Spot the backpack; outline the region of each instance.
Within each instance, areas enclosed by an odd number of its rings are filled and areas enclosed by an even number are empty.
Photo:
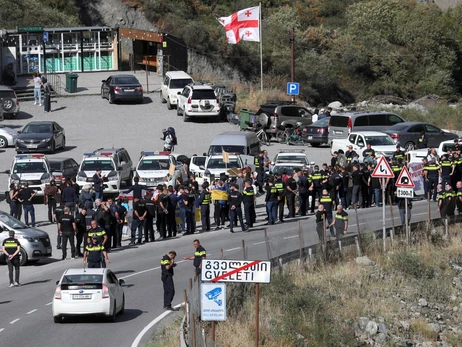
[[[178,145],[175,130],[173,127],[168,127],[167,132],[168,130],[168,132],[172,137],[172,145]]]
[[[5,199],[8,204],[12,202],[11,201],[10,191],[5,191]]]

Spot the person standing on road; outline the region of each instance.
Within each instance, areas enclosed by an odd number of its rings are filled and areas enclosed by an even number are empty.
[[[51,87],[50,85],[45,77],[42,78],[42,82],[44,89],[44,111],[47,112],[51,112]]]
[[[70,210],[71,215],[74,215],[75,206],[77,201],[77,199],[74,187],[71,184],[70,180],[66,180],[66,185],[62,190],[61,198],[61,202],[64,203],[64,206],[69,208]]]
[[[95,202],[96,208],[94,218],[97,221],[98,225],[105,229],[106,232],[109,239],[111,238],[110,229],[110,211],[106,204],[106,202],[99,200],[101,199],[96,199]],[[108,242],[109,243],[105,244],[106,251],[110,251],[110,243]]]
[[[348,214],[347,212],[343,210],[343,206],[342,205],[338,205],[337,207],[337,211],[335,216],[335,220],[331,223],[330,222],[329,227],[335,226],[336,234],[336,238],[338,242],[342,236],[347,234],[348,226]]]
[[[42,81],[41,77],[40,77],[38,72],[34,72],[32,82],[33,80],[34,86],[34,105],[37,105],[42,106],[42,101],[41,88],[43,84]]]
[[[4,240],[2,246],[2,252],[6,257],[6,261],[8,266],[9,276],[9,280],[10,282],[9,287],[20,286],[19,280],[20,270],[20,256],[19,256],[21,248],[20,242],[15,238],[14,239],[15,233],[12,229],[9,232],[9,237]],[[14,281],[13,283],[13,268],[15,272]]]
[[[264,181],[264,151],[260,151],[258,157],[257,155],[254,159],[255,172],[256,170],[257,176],[256,181],[259,189],[259,193],[262,194],[264,193],[263,189]]]
[[[28,183],[24,183],[24,189],[21,190],[19,194],[18,199],[22,204],[23,205],[24,213],[25,224],[29,226],[29,216],[30,214],[31,222],[31,226],[35,228],[35,210],[32,201],[36,194],[37,193],[30,188],[29,189]]]
[[[141,201],[137,196],[133,201],[133,216],[131,230],[131,241],[129,244],[129,246],[135,245],[136,237],[136,232],[138,229],[138,239],[137,244],[142,244],[143,229],[144,219],[147,214],[145,207],[144,201]]]
[[[326,214],[326,218],[330,228],[330,233],[332,237],[335,237],[333,227],[330,225],[333,225],[332,211],[333,207],[333,201],[330,195],[326,189],[324,189],[322,193],[323,193],[319,200],[319,204],[321,204],[324,206],[324,210]]]
[[[151,192],[150,192],[145,195],[144,199],[144,203],[146,212],[146,216],[145,216],[143,228],[144,228],[144,239],[145,243],[150,242],[154,242],[155,240],[155,233],[153,225],[153,221],[155,217],[156,213],[156,207],[155,203],[152,199],[152,196],[153,197]]]
[[[316,230],[321,244],[324,245],[325,241],[325,228],[324,224],[326,220],[326,213],[323,205],[318,205],[318,210],[317,210],[315,215],[316,221]]]
[[[295,216],[295,200],[297,192],[297,183],[293,177],[293,173],[292,172],[288,172],[287,174],[286,187],[285,195],[287,200],[288,212],[287,218],[294,218]]]
[[[18,219],[18,202],[17,197],[19,193],[19,189],[16,189],[17,185],[13,183],[10,184],[10,189],[8,193],[9,195],[10,215]]]
[[[87,222],[86,218],[87,210],[86,208],[82,208],[80,212],[77,215],[75,219],[77,229],[76,242],[76,251],[77,257],[83,257],[83,254],[81,250],[82,243],[84,243],[83,247],[84,251],[87,244],[87,242],[84,242],[85,237],[87,230]]]
[[[166,234],[167,219],[169,199],[167,194],[167,190],[165,189],[163,185],[158,185],[157,188],[158,193],[157,200],[157,218],[156,223],[157,229],[160,235],[160,240],[165,239],[167,235]]]
[[[201,268],[202,260],[206,258],[206,250],[203,248],[198,239],[193,240],[193,244],[196,250],[195,251],[194,255],[189,257],[184,257],[183,260],[193,260],[193,264],[195,268],[195,276],[200,278],[201,274]]]
[[[57,204],[58,198],[58,188],[57,188],[55,180],[51,180],[49,184],[46,184],[44,192],[44,204],[47,205],[48,209],[48,219],[50,223],[53,223],[53,215],[54,215]]]
[[[245,180],[244,183],[243,198],[244,210],[244,214],[246,222],[246,228],[251,228],[256,221],[255,204],[256,199],[255,195],[255,191],[250,180]]]
[[[85,247],[85,251],[83,256],[84,268],[87,264],[89,268],[103,268],[103,256],[106,263],[110,263],[110,261],[103,245],[98,244],[98,237],[95,236],[91,238],[91,243]]]
[[[196,195],[193,188],[191,187],[185,187],[185,196],[183,197],[183,201],[185,205],[186,228],[186,233],[185,231],[184,235],[194,234],[196,225],[195,215],[195,211]]]
[[[173,186],[169,185],[168,188],[168,198],[169,200],[167,210],[168,208],[167,220],[167,224],[168,238],[175,237],[176,237],[177,233],[176,212],[176,210],[178,202],[178,197],[174,190]]]
[[[103,199],[103,193],[104,187],[103,183],[104,175],[101,175],[101,171],[102,172],[100,168],[97,168],[95,173],[93,176],[93,189],[95,193],[95,199]]]
[[[435,203],[437,200],[437,187],[439,178],[441,175],[441,170],[440,166],[436,163],[436,159],[432,159],[430,163],[423,168],[423,175],[427,184],[427,194],[429,195],[425,197],[429,200],[432,198]],[[443,188],[444,190],[444,185]]]
[[[200,195],[199,200],[201,215],[202,232],[209,231],[210,231],[210,212],[211,194],[209,190],[209,183],[205,181],[202,185],[202,190]]]
[[[141,200],[142,198],[143,189],[145,189],[145,187],[139,184],[139,177],[136,177],[133,179],[134,183],[129,189],[123,191],[124,194],[129,194],[127,193],[133,192],[133,198],[137,197],[137,198]]]
[[[105,229],[98,225],[97,221],[95,220],[90,221],[91,226],[89,230],[88,228],[87,237],[87,244],[91,244],[92,243],[91,238],[96,237],[98,238],[98,244],[101,245],[105,246],[108,241],[108,237],[106,232]]]
[[[242,231],[246,231],[248,230],[245,226],[243,222],[241,203],[242,203],[242,194],[240,193],[236,184],[230,184],[230,191],[228,195],[229,214],[230,226],[230,232],[233,233],[234,224],[236,217],[239,221]]]
[[[280,199],[280,195],[279,195],[277,187],[274,185],[274,181],[273,177],[269,177],[266,188],[266,193],[265,202],[268,219],[267,225],[274,225],[276,221],[277,215],[277,206]]]
[[[174,273],[174,268],[176,264],[174,260],[176,256],[176,252],[171,250],[168,254],[164,255],[161,261],[161,279],[163,283],[164,295],[164,309],[174,311],[174,307],[173,309],[171,305],[175,294],[175,291],[173,279]]]
[[[110,235],[112,240],[112,244],[111,248],[117,248],[118,242],[119,244],[118,235],[118,230],[120,219],[119,208],[117,204],[116,205],[113,198],[109,198],[107,201],[108,206],[110,214],[110,231],[109,235]],[[111,244],[111,240],[109,240],[109,244]]]
[[[75,241],[74,237],[77,233],[76,223],[74,217],[70,214],[70,210],[69,206],[64,208],[64,213],[58,221],[58,229],[60,234],[62,238],[62,260],[68,259],[67,256],[67,243],[69,239],[71,249],[71,258],[75,259],[76,252],[75,247]]]
[[[325,179],[325,176],[319,171],[319,167],[320,166],[316,165],[314,166],[314,170],[309,176],[309,181],[311,184],[309,188],[309,191],[311,191],[311,213],[314,213],[316,200],[318,197],[319,199],[322,194],[322,181],[326,180]]]

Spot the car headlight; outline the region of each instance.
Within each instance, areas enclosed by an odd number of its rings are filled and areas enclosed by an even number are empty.
[[[50,182],[52,177],[51,176],[49,173],[44,173],[41,177],[41,183],[48,183]]]
[[[108,177],[107,175],[108,180],[118,180],[118,175],[117,171],[111,171],[108,175]]]
[[[145,179],[141,177],[138,177],[139,181],[140,182],[146,181],[145,180]]]
[[[80,171],[77,176],[77,181],[84,182],[85,182],[87,181],[87,177],[85,173],[86,172]]]
[[[42,138],[41,143],[45,143],[51,141],[51,138],[45,138],[47,139],[43,139]]]
[[[15,237],[24,239],[30,242],[35,242],[39,240],[37,239],[35,239],[32,237],[24,235],[18,235]]]

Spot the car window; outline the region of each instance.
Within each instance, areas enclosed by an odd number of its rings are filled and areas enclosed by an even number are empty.
[[[393,131],[403,131],[409,126],[405,124],[397,124],[393,126],[388,129],[388,130]]]
[[[223,169],[240,168],[240,163],[238,159],[236,158],[229,158],[229,163],[226,164],[223,160],[223,158],[214,158],[210,159],[207,165],[207,169]]]
[[[118,283],[118,280],[115,274],[114,273],[109,271],[108,273],[110,277],[111,277],[114,282],[114,283]]]
[[[327,127],[329,123],[329,117],[328,117],[321,119],[311,124],[314,126]]]
[[[421,133],[419,132],[424,131],[424,126],[420,124],[416,124],[418,125],[415,125],[409,128],[408,131],[410,133]]]
[[[63,163],[59,162],[50,162],[50,167],[52,171],[61,171],[62,169],[61,164]]]
[[[370,144],[373,146],[381,146],[388,145],[392,146],[395,145],[395,144],[391,138],[392,137],[386,136],[366,136],[366,143]]]
[[[53,128],[51,124],[30,124],[25,126],[22,132],[24,134],[47,133],[52,133],[52,128]]]
[[[287,106],[283,106],[285,107],[281,107],[281,115],[288,117],[295,118],[297,118],[301,117],[301,116],[297,107]]]
[[[369,122],[368,120],[369,116],[367,115],[362,115],[364,116],[360,116],[356,117],[355,121],[354,122],[354,126],[358,127],[359,126],[369,126]]]
[[[391,114],[387,114],[389,115],[386,115],[387,120],[387,124],[391,126],[404,122],[404,120],[396,115]]]
[[[330,117],[330,121],[329,125],[333,127],[347,127],[348,125],[348,121],[349,117],[345,116],[337,116],[333,115]]]
[[[114,78],[114,84],[118,85],[119,84],[139,84],[138,80],[135,77],[131,76],[126,76],[122,77],[118,77]]]
[[[349,137],[349,141],[354,144],[356,140],[357,135],[355,134],[351,134]]]
[[[0,91],[0,98],[14,98],[12,99],[16,98],[15,93],[14,91],[4,90],[2,91]]]
[[[361,136],[358,136],[358,138],[357,142],[358,146],[364,147],[363,146],[365,145],[364,140],[365,139]]]
[[[168,170],[169,168],[169,160],[167,159],[144,159],[140,161],[138,168],[138,170]]]
[[[308,161],[305,155],[289,155],[291,156],[285,155],[278,155],[277,158],[276,162],[288,162],[295,163],[308,164]]]
[[[18,162],[14,164],[13,173],[19,174],[24,173],[34,173],[47,172],[46,166],[45,166],[44,162]]]
[[[198,166],[205,165],[206,159],[206,157],[193,157],[192,162],[194,164]]]
[[[62,290],[90,289],[102,289],[102,284],[103,276],[96,274],[77,274],[73,275],[66,275],[63,277],[60,285]]]
[[[107,83],[110,84],[112,81],[112,77],[110,77],[107,79]]]
[[[108,272],[107,271],[106,278],[108,282],[109,283],[113,284],[117,282],[114,281],[114,278],[112,277],[110,272]]]
[[[189,90],[191,89],[187,88],[184,88],[181,94],[183,96],[187,98],[189,94]]]
[[[129,160],[126,153],[124,152],[120,152],[120,159],[121,163],[122,161],[126,163],[130,162],[129,161]]]
[[[245,146],[240,146],[234,145],[236,146],[230,145],[214,145],[209,147],[209,154],[216,154],[224,152],[231,153],[240,154],[244,154]]]
[[[376,114],[374,115],[370,115],[368,116],[369,120],[369,126],[386,126],[387,124],[387,115],[381,114]]]
[[[216,96],[213,90],[194,90],[192,94],[192,99],[195,100],[205,100],[216,99]]]
[[[441,131],[440,129],[434,126],[427,124],[425,125],[426,131],[426,132],[433,133],[440,133]]]
[[[193,80],[191,79],[171,79],[169,88],[174,89],[182,89],[187,85],[193,82]]]
[[[66,160],[65,164],[65,168],[72,169],[74,166],[72,161],[70,160]]]

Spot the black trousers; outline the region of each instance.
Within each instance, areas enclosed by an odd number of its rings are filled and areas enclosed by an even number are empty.
[[[71,248],[71,257],[75,257],[75,243],[74,232],[63,232],[62,235],[62,257],[65,258],[67,257],[67,242],[69,241]]]
[[[166,237],[166,231],[167,219],[167,215],[164,213],[158,213],[157,216],[156,225],[161,237],[164,238]]]
[[[169,210],[167,216],[167,223],[168,237],[176,237],[177,233],[176,216],[175,210]]]
[[[144,234],[145,242],[151,241],[155,241],[154,231],[153,222],[153,218],[151,215],[147,215],[144,220]]]
[[[192,208],[186,208],[185,214],[186,220],[186,232],[189,233],[193,234],[195,231],[196,227],[195,214],[195,210]]]
[[[214,218],[216,226],[219,227],[220,225],[224,226],[225,225],[226,205],[223,205],[217,202],[217,203],[214,204]]]
[[[53,216],[54,216],[57,204],[56,200],[51,198],[49,198],[48,201],[48,219],[50,223],[53,223]]]
[[[324,227],[324,222],[317,222],[316,225],[316,230],[321,244],[324,245],[325,240]]]
[[[116,248],[119,242],[118,238],[118,234],[117,230],[118,224],[115,220],[115,219],[111,222],[110,229],[110,234],[111,238],[108,241],[108,242],[111,246],[111,241],[112,243],[112,248]],[[112,238],[112,242],[111,240]]]
[[[87,262],[88,268],[102,268],[102,264],[100,260],[100,262],[95,262],[89,261]]]
[[[304,190],[300,192],[299,196],[300,202],[300,211],[299,211],[301,216],[306,216],[307,211],[308,207],[308,202],[309,194],[307,190],[305,188]]]
[[[248,227],[253,227],[253,223],[254,224],[256,219],[255,206],[254,202],[245,202],[244,205],[244,212],[246,223]]]
[[[278,203],[277,207],[278,209],[278,220],[282,222],[284,218],[284,210],[285,200],[285,196],[282,196]]]
[[[76,254],[79,256],[83,256],[81,249],[81,248],[85,234],[84,232],[78,232],[76,236]],[[83,246],[85,250],[85,243]]]
[[[210,205],[208,204],[204,204],[200,206],[201,212],[201,217],[202,231],[209,231],[210,229]]]
[[[367,185],[362,184],[361,187],[362,203],[362,207],[365,208],[370,207],[371,203],[369,199],[370,197],[369,190],[369,186]]]
[[[242,230],[243,231],[245,231],[245,227],[243,221],[242,210],[240,206],[238,208],[237,206],[234,210],[230,208],[229,212],[230,224],[230,231],[233,232],[234,222],[236,215],[238,219]]]
[[[173,300],[175,293],[174,283],[173,280],[173,276],[166,275],[162,275],[162,279],[164,292],[164,308],[172,307],[171,306],[171,304]]]
[[[286,194],[286,195],[288,210],[288,217],[291,218],[295,217],[295,194],[291,193]]]
[[[15,282],[18,282],[19,284],[20,266],[20,261],[19,256],[16,256],[16,257],[10,260],[7,260],[9,275],[10,284]],[[13,268],[15,271],[14,282],[13,281]]]
[[[318,198],[320,198],[322,194],[322,188],[320,187],[314,187],[312,191],[311,192],[312,199],[311,204],[311,213],[314,213],[315,205],[316,202]]]

